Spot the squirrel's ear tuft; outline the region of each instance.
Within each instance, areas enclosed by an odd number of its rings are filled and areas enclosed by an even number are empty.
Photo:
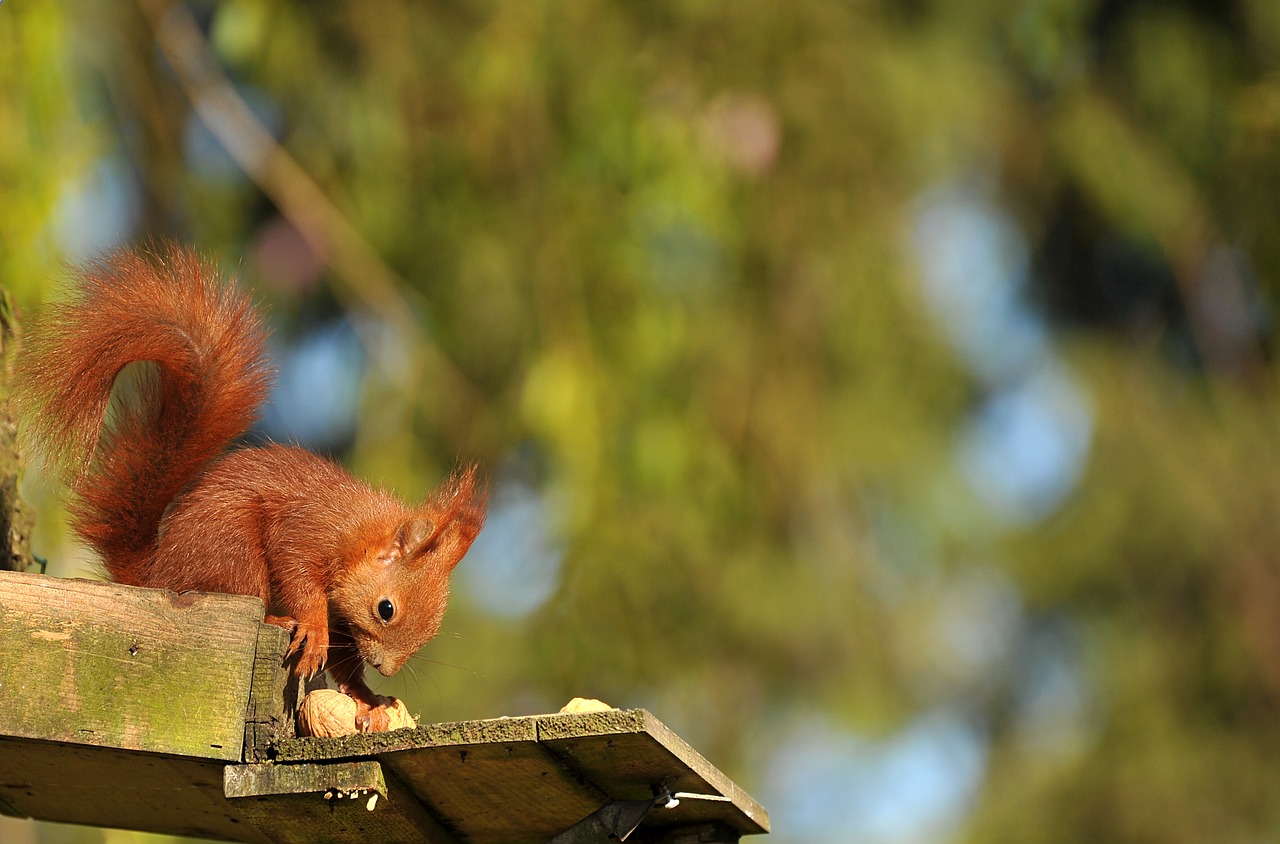
[[[469,543],[474,538],[484,524],[488,506],[488,486],[484,479],[479,477],[478,466],[471,464],[455,470],[449,484],[453,501],[454,517],[462,523],[464,535]]]
[[[424,503],[420,512],[430,513],[431,518],[426,520],[434,532],[428,533],[424,547],[429,547],[439,536],[441,543],[441,553],[434,557],[435,562],[449,572],[458,564],[483,526],[487,509],[487,485],[478,475],[477,467],[473,464],[458,467]]]

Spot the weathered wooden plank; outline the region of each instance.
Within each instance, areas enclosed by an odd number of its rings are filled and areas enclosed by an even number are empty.
[[[560,762],[557,757],[538,745],[535,717],[519,717],[437,724],[387,733],[324,739],[310,738],[284,742],[277,748],[276,762],[374,756],[406,785],[429,810],[460,837],[474,844],[493,842],[543,842],[599,808],[608,798]]]
[[[267,760],[271,748],[280,741],[295,736],[295,714],[301,695],[300,683],[283,664],[284,655],[290,641],[289,633],[278,626],[262,624],[258,629],[250,692],[250,697],[245,723],[244,760],[248,762],[258,762]]]
[[[748,834],[769,831],[769,818],[765,809],[658,719],[644,709],[612,710],[539,716],[536,720],[539,743],[565,758],[570,766],[613,798],[638,799],[651,796],[650,786],[663,782],[672,793],[683,792],[725,797],[725,801],[685,799],[674,809],[657,810],[646,823],[660,825],[721,822]]]
[[[233,761],[241,759],[255,650],[263,609],[261,602],[247,597],[198,593],[179,594],[83,580],[61,579],[26,573],[0,572],[0,735],[205,757]]]
[[[595,810],[606,800],[604,794],[570,771],[537,742],[534,718],[515,718],[467,723],[467,728],[442,731],[434,737],[431,747],[380,754],[378,758],[413,790],[419,799],[463,838],[473,844],[544,842]]]
[[[537,736],[531,717],[516,717],[427,724],[411,729],[325,738],[314,737],[287,739],[277,744],[272,755],[277,762],[316,761],[375,756],[395,751],[438,746],[521,742]]]
[[[223,795],[223,762],[187,756],[172,756],[89,745],[0,737],[0,809],[6,814],[70,823],[122,828],[257,844],[270,844],[270,839],[237,815]]]
[[[228,799],[295,794],[325,794],[332,791],[341,792],[375,791],[385,797],[385,780],[380,763],[373,761],[343,761],[323,763],[303,763],[290,765],[264,764],[228,765],[224,770],[224,794]]]
[[[385,776],[380,763],[373,761],[227,766],[224,783],[227,797],[242,816],[278,844],[308,844],[312,842],[332,842],[336,844],[363,844],[367,842],[421,842],[425,844],[454,844],[455,839],[438,824],[394,777]]]
[[[652,796],[651,786],[665,784],[670,791],[706,795],[713,799],[684,798],[672,809],[657,809],[645,823],[647,828],[698,825],[713,828],[717,823],[744,835],[769,831],[769,815],[760,805],[669,728],[645,710],[610,710],[429,725],[388,733],[325,739],[296,739],[283,742],[277,747],[276,761],[376,757],[399,776],[438,817],[471,841],[539,841],[558,834],[611,799],[644,799]]]

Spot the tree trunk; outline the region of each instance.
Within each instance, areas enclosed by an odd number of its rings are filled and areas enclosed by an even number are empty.
[[[30,510],[20,496],[19,485],[24,466],[18,444],[17,427],[10,396],[14,359],[20,339],[19,328],[8,292],[0,289],[0,570],[25,571],[37,568],[31,553],[30,536],[34,519]]]

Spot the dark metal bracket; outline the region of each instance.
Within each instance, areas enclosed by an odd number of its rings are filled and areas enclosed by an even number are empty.
[[[549,840],[548,844],[607,844],[612,841],[625,842],[654,809],[673,809],[683,800],[700,800],[725,801],[730,799],[719,795],[708,795],[683,792],[672,793],[664,782],[652,785],[654,796],[651,800],[612,800],[568,829]]]

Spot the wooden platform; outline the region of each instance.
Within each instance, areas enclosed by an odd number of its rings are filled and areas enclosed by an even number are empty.
[[[768,832],[766,811],[660,721],[644,710],[610,710],[425,725],[415,729],[334,739],[293,738],[292,710],[299,693],[279,664],[287,640],[284,631],[261,623],[263,608],[257,599],[211,594],[175,594],[96,582],[0,572],[0,813],[51,820],[249,842],[545,842],[606,806],[638,808],[644,819],[628,842],[736,841],[740,835]],[[605,840],[578,825],[574,841]]]

